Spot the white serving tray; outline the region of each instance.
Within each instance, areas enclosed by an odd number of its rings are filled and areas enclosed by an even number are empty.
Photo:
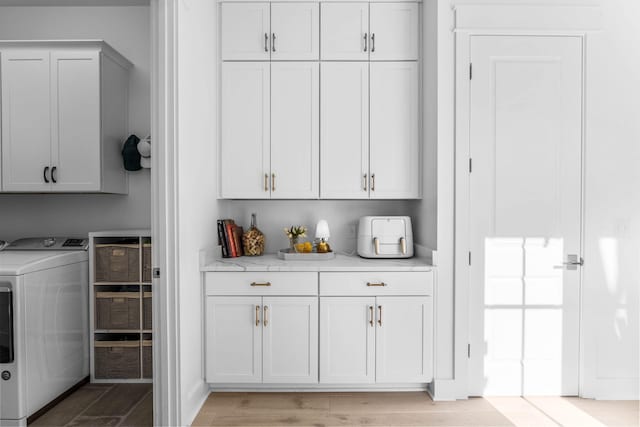
[[[290,252],[290,248],[286,248],[284,249],[280,249],[277,253],[278,258],[289,261],[308,261],[329,260],[335,258],[335,252],[331,251],[326,253],[319,253],[315,252],[307,253],[302,253]]]

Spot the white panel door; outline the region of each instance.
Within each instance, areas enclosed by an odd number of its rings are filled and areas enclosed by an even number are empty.
[[[51,129],[50,60],[49,53],[41,51],[4,51],[2,55],[2,168],[3,177],[2,181],[3,191],[50,191],[51,147]]]
[[[419,157],[419,89],[418,66],[417,62],[371,62],[370,67],[370,197],[381,199],[406,199],[419,197],[420,184]]]
[[[206,305],[206,359],[205,366],[206,383],[260,383],[262,379],[262,310],[261,297],[217,297],[207,297]]]
[[[222,60],[270,60],[270,3],[221,3],[221,30]]]
[[[52,124],[51,177],[53,191],[100,191],[101,180],[100,125],[100,67],[99,52],[51,52],[51,63],[52,115],[53,119]]]
[[[321,297],[320,302],[320,382],[326,384],[343,383],[358,384],[375,382],[375,297]]]
[[[321,67],[321,111],[320,115],[321,125],[320,133],[321,143],[320,175],[321,179],[320,190],[321,198],[330,199],[365,199],[369,197],[369,182],[368,178],[369,162],[369,64],[365,62],[322,62]]]
[[[319,190],[319,64],[315,62],[273,62],[271,69],[271,197],[282,199],[301,199],[318,198]]]
[[[572,270],[562,269],[570,254],[580,258],[581,201],[582,45],[579,37],[550,37],[480,36],[471,39],[472,79],[470,83],[470,152],[474,168],[470,176],[470,309],[471,360],[470,365],[470,394],[477,395],[578,395],[580,269],[574,265]]]
[[[317,383],[318,379],[318,297],[263,297],[263,383]]]
[[[370,60],[418,60],[419,32],[419,3],[370,3]]]
[[[321,3],[321,60],[369,60],[369,3]]]
[[[319,60],[319,3],[271,3],[271,60]]]
[[[431,297],[376,297],[377,330],[376,335],[376,379],[377,383],[428,382],[432,380],[432,366],[433,362],[432,337],[433,322]]]
[[[249,198],[256,199],[269,198],[270,194],[269,186],[270,95],[270,64],[266,62],[223,62],[222,68],[221,133],[221,197],[226,198]]]

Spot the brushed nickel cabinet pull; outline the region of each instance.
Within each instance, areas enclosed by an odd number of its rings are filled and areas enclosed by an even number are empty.
[[[375,52],[375,33],[372,33],[371,36],[371,51],[372,53]]]
[[[256,326],[259,326],[259,318],[260,306],[258,305],[256,305],[255,310],[255,322]]]
[[[267,327],[268,323],[268,306],[264,306],[263,311],[263,326],[266,327]]]
[[[378,322],[379,326],[382,326],[382,307],[380,304],[378,307],[379,313]]]
[[[406,239],[403,237],[400,238],[401,253],[404,255],[408,252],[407,251]]]
[[[264,190],[266,193],[269,189],[268,188],[268,178],[269,180],[268,174],[265,174],[264,177]]]
[[[376,237],[373,239],[374,241],[375,254],[378,255],[380,254],[379,239]]]
[[[272,173],[271,178],[271,189],[272,191],[276,191],[275,180],[276,176],[275,173]]]
[[[275,41],[276,41],[276,37],[275,33],[272,33],[272,52],[276,52]]]
[[[364,174],[363,177],[363,191],[367,191],[367,174]]]
[[[375,191],[375,174],[371,174],[371,191]]]
[[[374,308],[373,306],[369,306],[369,317],[370,315],[369,322],[371,327],[375,326],[374,325]]]
[[[267,52],[268,52],[268,40],[269,38],[267,33],[264,33],[264,51]]]
[[[271,283],[269,282],[253,282],[249,285],[253,287],[258,286],[271,286]]]
[[[383,282],[367,282],[367,286],[370,287],[382,287],[387,286],[387,284]]]
[[[367,52],[367,41],[368,35],[366,32],[364,35],[364,52]]]

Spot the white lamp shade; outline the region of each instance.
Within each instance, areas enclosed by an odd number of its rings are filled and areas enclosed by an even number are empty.
[[[319,239],[323,239],[328,240],[330,236],[330,232],[328,224],[326,220],[319,220],[316,226],[315,237]]]

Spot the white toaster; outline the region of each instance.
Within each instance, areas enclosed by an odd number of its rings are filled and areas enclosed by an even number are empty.
[[[366,258],[410,258],[414,254],[411,218],[408,216],[366,216],[360,218],[358,228],[357,247],[357,251],[360,256]]]

